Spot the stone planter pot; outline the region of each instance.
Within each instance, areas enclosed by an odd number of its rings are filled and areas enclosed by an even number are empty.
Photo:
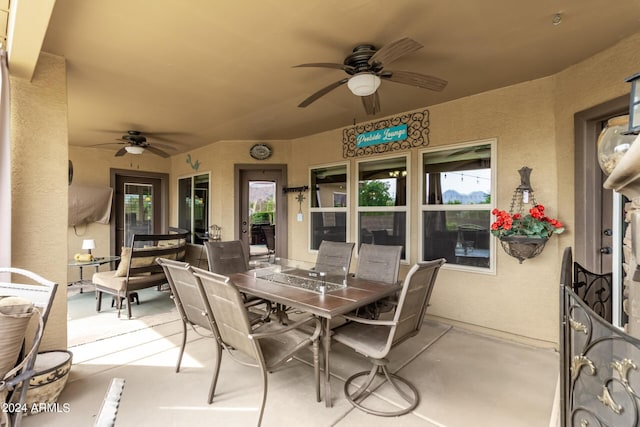
[[[532,238],[524,236],[508,236],[500,238],[500,243],[507,254],[519,260],[521,264],[525,259],[529,259],[537,256],[542,252],[548,239],[549,238]]]

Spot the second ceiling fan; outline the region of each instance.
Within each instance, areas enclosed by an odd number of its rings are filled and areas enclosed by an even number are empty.
[[[294,67],[314,67],[340,69],[346,72],[349,76],[324,87],[307,98],[297,106],[302,108],[306,107],[321,97],[345,83],[354,94],[361,97],[364,108],[367,114],[372,115],[380,111],[380,100],[377,90],[382,79],[397,83],[409,85],[436,91],[442,91],[449,82],[436,77],[408,71],[399,71],[385,70],[384,67],[402,56],[414,52],[424,46],[410,38],[405,37],[387,44],[377,50],[373,45],[367,44],[356,46],[350,55],[345,58],[343,64],[333,63],[313,63],[301,64]]]

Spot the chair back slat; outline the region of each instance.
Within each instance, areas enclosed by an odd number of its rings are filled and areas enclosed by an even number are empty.
[[[261,350],[255,341],[249,338],[252,332],[247,312],[241,295],[235,286],[227,277],[191,266],[194,275],[201,283],[200,291],[209,304],[210,315],[215,317],[216,324],[222,341],[227,345],[245,354],[255,360],[262,360]]]
[[[405,279],[400,295],[394,318],[396,325],[390,334],[389,342],[387,344],[388,348],[418,333],[422,325],[426,311],[436,280],[440,267],[445,263],[444,259],[430,261],[417,263],[410,270]]]
[[[207,255],[210,271],[218,274],[225,275],[243,272],[249,269],[248,257],[245,252],[244,246],[240,240],[234,240],[232,241],[208,241],[204,243]]]
[[[339,274],[344,275],[349,272],[354,244],[353,242],[338,242],[323,240],[320,244],[316,260],[315,269],[319,271],[323,271],[330,274]]]
[[[395,284],[398,280],[399,269],[402,246],[393,246],[366,244],[360,246],[359,254],[355,276],[367,280],[372,280],[390,284]]]
[[[182,262],[160,258],[156,261],[163,269],[172,292],[177,309],[183,320],[189,323],[211,330],[212,328],[210,321],[206,316],[207,312],[198,288],[198,282],[189,268],[189,264]]]

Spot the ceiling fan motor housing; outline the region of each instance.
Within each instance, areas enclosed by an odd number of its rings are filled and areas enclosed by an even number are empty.
[[[376,73],[382,70],[382,66],[376,62],[372,64],[369,63],[370,58],[377,52],[375,46],[368,44],[364,44],[355,47],[350,55],[345,58],[344,64],[351,68],[344,69],[348,74],[353,75],[364,72],[371,72]]]

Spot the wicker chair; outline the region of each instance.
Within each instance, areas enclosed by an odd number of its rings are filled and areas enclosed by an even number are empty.
[[[25,405],[29,381],[36,373],[34,366],[41,341],[57,288],[57,284],[29,271],[21,269],[8,267],[0,267],[0,275],[9,275],[20,276],[23,280],[28,278],[29,284],[0,282],[0,296],[18,297],[29,302],[39,310],[39,321],[29,347],[25,349],[25,354],[15,367],[7,372],[0,372],[0,401],[5,402],[5,398],[9,396],[6,401],[18,402],[13,407],[17,409]],[[16,361],[20,346],[24,339],[24,335],[17,336],[17,351],[15,355],[10,351],[12,330],[23,326],[9,324],[10,330],[2,330],[0,334],[1,349],[0,354],[1,358],[10,357],[9,365],[13,366]],[[6,423],[13,427],[20,427],[22,419],[23,412],[19,410],[13,411],[0,411],[0,426]],[[9,319],[14,316],[16,312],[4,315]],[[26,323],[22,329],[23,335],[26,329]],[[6,365],[2,359],[0,365]]]
[[[319,337],[321,330],[321,324],[317,318],[310,316],[285,327],[281,327],[274,322],[267,323],[252,329],[239,291],[227,277],[193,267],[194,276],[198,279],[203,300],[207,301],[207,317],[212,323],[212,328],[217,326],[220,336],[220,345],[235,350],[230,352],[232,358],[234,351],[240,352],[255,361],[255,364],[247,364],[236,359],[239,363],[260,368],[263,382],[263,395],[258,420],[258,426],[261,422],[267,397],[267,374],[291,360],[293,355],[300,351],[311,347],[313,352],[316,398],[320,402],[319,371]],[[220,368],[220,357],[216,357],[216,366],[209,397],[209,404],[212,401]],[[312,331],[305,332],[298,328],[306,326],[309,322],[314,325]]]
[[[350,321],[333,330],[333,340],[349,347],[368,358],[372,364],[370,371],[365,371],[354,374],[346,380],[344,388],[346,397],[352,405],[368,413],[381,416],[398,416],[408,413],[416,407],[419,401],[419,392],[409,381],[389,372],[387,355],[393,347],[418,334],[422,325],[426,309],[434,286],[438,271],[445,262],[444,258],[432,261],[424,262],[413,265],[404,281],[393,320],[372,320],[349,316],[344,316]],[[382,375],[393,387],[401,398],[409,405],[397,411],[384,412],[367,407],[361,403],[374,391],[370,387],[377,375]],[[348,392],[353,380],[368,374],[367,380],[353,393]],[[404,383],[404,391],[396,383]]]

